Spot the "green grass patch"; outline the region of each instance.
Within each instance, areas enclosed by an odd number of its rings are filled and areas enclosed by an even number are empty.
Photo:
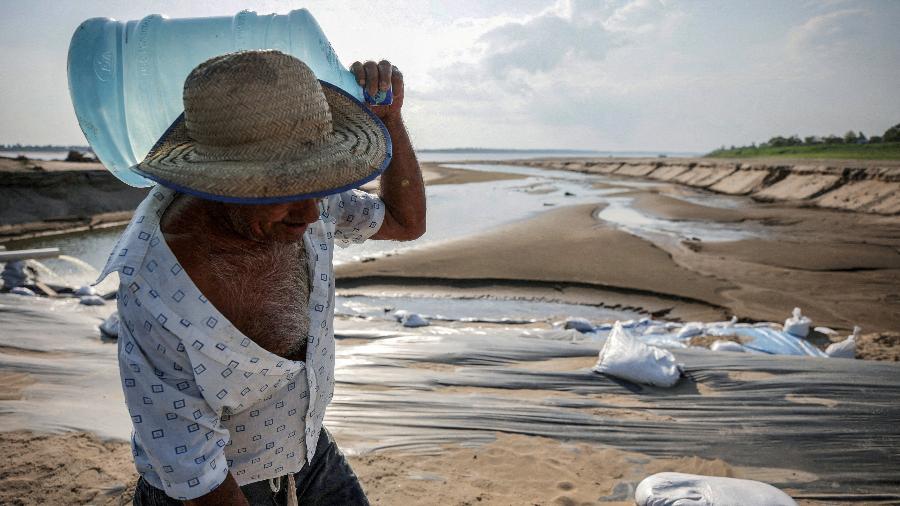
[[[709,153],[704,157],[725,158],[752,158],[756,157],[777,158],[806,158],[894,160],[900,159],[900,142],[889,142],[887,143],[865,144],[829,144],[776,147],[743,147],[731,149],[717,150]]]

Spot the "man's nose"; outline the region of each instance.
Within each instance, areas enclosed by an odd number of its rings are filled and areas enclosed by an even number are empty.
[[[318,220],[320,215],[320,211],[317,199],[309,199],[292,203],[289,215],[294,221],[308,223],[312,223]]]

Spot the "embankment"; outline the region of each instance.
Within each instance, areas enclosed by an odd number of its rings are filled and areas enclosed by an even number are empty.
[[[0,166],[0,182],[0,241],[58,232],[93,228],[125,223],[129,220],[133,211],[146,194],[147,190],[129,187],[120,181],[98,164],[71,164],[79,166],[69,170],[35,169],[27,166],[22,170],[9,170],[10,167]],[[58,165],[65,162],[50,162]],[[4,162],[15,162],[5,158]]]
[[[900,214],[900,161],[792,160],[755,160],[667,158],[632,159],[595,158],[581,159],[525,160],[516,163],[523,165],[582,172],[642,178],[680,184],[730,195],[745,195],[761,201],[791,201],[810,206],[887,215]]]

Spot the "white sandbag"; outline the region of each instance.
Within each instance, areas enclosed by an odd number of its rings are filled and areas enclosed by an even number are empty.
[[[729,321],[722,321],[712,322],[706,325],[707,327],[718,328],[728,328],[732,327],[737,324],[738,320],[737,316],[733,316]]]
[[[119,326],[119,318],[117,312],[113,312],[110,316],[99,325],[99,328],[103,337],[114,339],[118,338]]]
[[[705,324],[701,322],[693,322],[686,324],[677,332],[676,337],[680,339],[685,339],[702,334],[705,328]]]
[[[860,326],[855,326],[852,335],[848,336],[844,341],[830,344],[825,351],[826,355],[832,358],[846,358],[851,359],[855,358],[856,346],[856,340],[861,330]]]
[[[89,285],[85,285],[76,289],[73,293],[75,296],[80,297],[84,296],[97,295],[97,293],[94,287]]]
[[[637,383],[654,385],[664,387],[671,387],[679,380],[681,373],[681,368],[670,351],[644,344],[625,330],[620,323],[616,321],[611,332],[599,354],[598,362],[592,369],[596,372],[606,374]]]
[[[800,307],[796,307],[793,311],[792,316],[785,320],[783,331],[796,337],[804,338],[808,337],[811,321],[808,317],[802,315]]]
[[[405,327],[413,328],[418,327],[429,326],[430,324],[425,318],[418,314],[405,310],[398,310],[393,313],[394,318]]]
[[[579,332],[584,333],[589,333],[594,331],[594,327],[589,320],[583,318],[575,317],[571,317],[566,319],[564,326],[565,329],[573,329]]]
[[[710,351],[725,352],[746,352],[745,348],[740,344],[732,341],[716,340],[710,347]]]
[[[430,324],[425,318],[420,315],[416,313],[411,313],[402,320],[403,326],[412,328],[419,327],[429,326]]]
[[[17,286],[11,289],[10,293],[23,296],[28,296],[32,297],[36,296],[36,293],[30,289],[26,287]]]
[[[816,332],[829,336],[837,335],[838,333],[837,331],[828,327],[820,326],[818,326],[813,329]]]
[[[418,314],[410,312],[406,310],[399,310],[394,313],[394,317],[405,327],[411,328],[429,326],[430,324],[425,318]]]
[[[643,335],[647,336],[651,335],[655,335],[668,334],[670,330],[664,325],[650,325],[643,331]]]
[[[104,305],[105,301],[100,297],[96,295],[90,295],[86,296],[80,297],[80,304],[84,305],[93,306],[97,306]]]
[[[796,502],[789,496],[780,490],[768,484],[756,481],[721,477],[713,477],[670,472],[665,472],[652,475],[641,481],[635,492],[635,501],[638,506],[797,506]]]

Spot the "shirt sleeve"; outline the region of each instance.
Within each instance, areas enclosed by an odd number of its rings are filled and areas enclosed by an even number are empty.
[[[119,340],[119,365],[125,398],[134,429],[134,456],[138,470],[151,469],[159,476],[166,495],[181,500],[194,499],[213,490],[223,482],[229,471],[224,450],[230,439],[228,431],[221,426],[220,414],[208,404],[194,378],[192,367],[184,346],[178,338],[161,327],[157,321],[143,318],[143,311],[131,311],[120,306],[122,335]],[[135,339],[135,325],[140,337]]]
[[[383,223],[385,212],[384,202],[376,195],[359,190],[351,190],[330,197],[328,201],[330,218],[335,227],[334,238],[336,243],[342,247],[346,247],[353,243],[362,243],[378,231]]]

